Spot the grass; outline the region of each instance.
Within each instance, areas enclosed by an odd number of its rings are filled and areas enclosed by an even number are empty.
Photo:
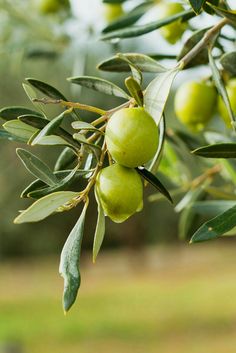
[[[235,333],[236,323],[236,265],[235,250],[232,245],[227,247],[221,243],[218,247],[212,243],[208,245],[161,249],[153,248],[138,253],[118,252],[107,253],[99,258],[96,265],[91,265],[90,258],[84,257],[82,273],[83,277],[82,285],[76,305],[67,316],[63,315],[60,299],[62,288],[62,280],[57,276],[58,259],[48,259],[1,264],[0,273],[1,283],[0,302],[0,347],[8,342],[18,342],[26,353],[47,353],[51,352],[64,353],[89,353],[93,352],[100,353],[145,353],[197,353],[201,352],[214,353],[235,353],[236,341]]]

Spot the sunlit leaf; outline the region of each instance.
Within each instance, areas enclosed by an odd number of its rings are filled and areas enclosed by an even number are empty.
[[[97,201],[98,213],[96,228],[94,237],[93,248],[93,262],[95,262],[98,254],[100,250],[104,237],[105,233],[105,216],[99,197],[96,192],[96,189],[94,189],[96,201]]]
[[[28,141],[34,133],[36,133],[38,130],[18,120],[10,120],[3,124],[3,128],[8,132],[13,135],[18,137],[26,141]]]

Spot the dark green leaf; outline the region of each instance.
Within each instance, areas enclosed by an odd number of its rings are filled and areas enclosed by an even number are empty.
[[[174,79],[176,75],[179,71],[178,69],[173,69],[163,73],[159,73],[156,77],[148,86],[145,92],[144,97],[144,104],[146,109],[156,122],[158,126],[161,119],[172,84]]]
[[[103,0],[103,3],[116,4],[120,4],[125,2],[126,1],[128,0]]]
[[[199,13],[203,5],[206,1],[207,0],[189,0],[190,3],[193,9],[196,13]]]
[[[69,166],[78,159],[78,157],[72,149],[68,147],[66,147],[61,153],[58,158],[55,165],[54,170],[57,171],[65,169],[69,168],[67,167]]]
[[[236,206],[233,206],[233,207],[224,212],[205,223],[195,232],[191,239],[190,243],[195,243],[209,240],[217,238],[221,236],[229,231],[236,226]]]
[[[105,215],[98,195],[96,191],[96,188],[94,188],[95,196],[97,202],[98,210],[98,215],[95,233],[94,237],[93,250],[93,262],[95,262],[98,254],[100,250],[104,237],[105,233]]]
[[[106,34],[101,37],[102,40],[107,40],[123,38],[128,38],[140,36],[153,31],[164,26],[176,21],[180,19],[184,20],[187,17],[192,14],[194,14],[192,10],[187,10],[185,11],[184,11],[164,19],[152,22],[144,25],[140,25],[132,26],[118,30],[110,32]]]
[[[152,1],[146,1],[133,8],[131,11],[115,20],[106,27],[103,29],[102,33],[105,33],[129,26],[135,23],[136,22],[143,16],[153,3]]]
[[[143,94],[142,89],[138,82],[132,77],[127,77],[125,81],[125,84],[129,92],[139,106],[143,106]]]
[[[37,129],[41,129],[45,127],[48,123],[50,121],[40,116],[29,114],[26,115],[22,115],[18,117],[18,121],[19,120],[26,124],[36,128]]]
[[[151,72],[158,73],[167,71],[168,70],[161,65],[155,60],[148,56],[143,54],[133,53],[126,53],[122,55],[124,56],[137,67],[140,71],[145,72]],[[130,66],[130,65],[119,57],[118,56],[114,56],[102,62],[98,65],[98,69],[105,71],[114,72],[127,72],[131,71]]]
[[[226,18],[231,21],[235,26],[236,24],[236,11],[234,10],[228,10],[215,6],[214,5],[209,3],[208,1],[207,4],[207,5],[215,11],[218,15]]]
[[[80,216],[77,222],[74,227],[70,233],[64,246],[61,255],[59,270],[60,275],[64,278],[64,284],[63,305],[64,311],[67,312],[75,302],[80,285],[81,279],[79,267],[80,265],[80,260],[81,246],[83,237],[84,229],[84,225],[85,219],[88,203],[86,203]]]
[[[231,51],[233,52],[226,53],[221,57],[220,62],[224,69],[230,73],[231,75],[236,76],[236,51]]]
[[[172,203],[173,203],[173,201],[168,191],[156,176],[150,172],[146,169],[142,167],[135,168],[141,176],[145,179],[152,185],[162,194]]]
[[[48,166],[37,157],[28,151],[23,149],[18,148],[16,151],[17,154],[28,171],[33,175],[45,183],[50,186],[55,186],[56,183],[57,185],[58,180]]]
[[[232,126],[235,122],[235,119],[227,92],[222,79],[219,71],[216,64],[211,52],[211,49],[209,49],[208,53],[209,57],[209,61],[212,72],[213,78],[218,92],[222,98],[226,107],[231,120]]]
[[[0,112],[0,118],[7,121],[17,119],[19,116],[28,114],[31,115],[42,116],[41,114],[37,112],[27,108],[18,106],[13,106],[15,107],[6,107],[1,109]]]
[[[122,89],[113,83],[109,81],[100,78],[89,76],[78,76],[80,77],[76,77],[68,78],[69,81],[75,84],[81,85],[81,86],[95,90],[106,94],[115,96],[127,99],[129,99],[129,97],[127,93]]]
[[[46,83],[33,78],[26,78],[25,80],[42,93],[49,97],[53,99],[58,99],[67,100],[64,95],[55,88],[52,86]]]
[[[64,205],[69,202],[74,198],[78,196],[78,192],[66,191],[60,191],[46,196],[36,201],[27,209],[21,212],[19,216],[14,220],[14,223],[18,224],[30,222],[36,222],[44,219],[52,214],[58,210],[58,208]]]
[[[201,147],[192,151],[192,153],[206,158],[236,158],[236,144],[232,143],[219,143],[221,144],[217,144]]]

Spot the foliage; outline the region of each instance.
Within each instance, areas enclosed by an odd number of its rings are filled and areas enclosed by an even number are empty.
[[[15,219],[15,223],[36,222],[56,212],[65,212],[84,202],[84,208],[74,228],[67,239],[61,256],[60,272],[65,279],[64,302],[64,311],[68,311],[76,298],[78,289],[80,285],[80,252],[86,213],[90,195],[101,169],[116,162],[111,150],[106,145],[106,126],[113,114],[124,109],[143,107],[154,120],[159,129],[159,143],[154,157],[144,165],[133,165],[144,181],[144,185],[149,183],[159,191],[150,197],[151,201],[160,200],[160,195],[172,202],[177,194],[182,197],[175,207],[176,212],[181,212],[179,233],[182,239],[188,235],[195,217],[199,212],[199,203],[206,200],[204,215],[217,216],[204,224],[193,235],[191,242],[203,241],[224,235],[236,226],[235,215],[235,205],[222,201],[235,201],[234,184],[236,180],[234,162],[227,158],[235,158],[235,142],[236,119],[229,96],[225,87],[228,80],[235,76],[235,53],[232,39],[219,32],[226,27],[235,31],[236,11],[230,10],[226,1],[188,0],[183,11],[147,24],[135,24],[149,10],[157,5],[152,0],[138,5],[105,27],[101,39],[105,41],[121,40],[125,38],[138,37],[176,22],[185,23],[185,33],[189,36],[179,54],[173,58],[176,60],[169,69],[156,60],[159,54],[151,56],[142,53],[118,53],[99,64],[98,69],[113,72],[125,72],[127,75],[123,88],[111,82],[94,76],[81,76],[68,78],[71,83],[94,90],[104,94],[114,96],[121,100],[120,106],[107,110],[80,102],[72,102],[51,85],[33,78],[26,78],[27,83],[22,84],[27,95],[35,108],[34,110],[25,107],[3,107],[0,112],[0,116],[5,122],[0,132],[0,138],[26,143],[28,146],[43,145],[46,149],[51,146],[63,146],[63,152],[59,156],[52,171],[47,164],[27,150],[19,148],[17,154],[26,168],[36,179],[22,192],[23,197],[34,199],[34,203]],[[166,104],[174,79],[181,71],[204,65],[209,66],[212,74],[205,79],[213,84],[223,100],[232,124],[225,135],[222,134],[222,123],[216,113],[215,124],[203,126],[204,130],[194,136],[189,130],[181,131],[169,128]],[[97,256],[105,233],[104,211],[99,193],[95,193],[98,206],[97,228],[96,224],[93,258]],[[218,20],[210,27],[193,30],[192,20],[198,17],[199,22],[203,14]],[[45,108],[49,103],[62,107],[62,112],[50,120]],[[71,185],[77,178],[86,180],[86,187],[82,191]],[[94,115],[91,123],[82,120],[80,112],[87,111]],[[136,152],[138,154],[143,145],[139,141]],[[127,1],[104,1],[111,4],[125,2]],[[176,163],[179,165],[179,170],[175,176]],[[145,72],[153,74],[144,79]],[[230,44],[224,45],[225,38]],[[170,55],[162,55],[163,60]],[[194,104],[201,105],[201,102],[195,101]],[[149,83],[146,85],[146,80],[149,77]],[[168,189],[165,185],[173,185]],[[115,200],[116,196],[114,192],[112,194]],[[219,61],[222,66],[219,70]]]

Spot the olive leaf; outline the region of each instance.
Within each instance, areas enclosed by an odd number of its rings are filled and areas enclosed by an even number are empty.
[[[224,69],[234,76],[236,76],[236,64],[235,66],[236,60],[236,51],[232,51],[232,52],[225,53],[220,59],[220,62]],[[0,115],[1,117],[1,113]]]
[[[6,107],[1,109],[0,112],[0,118],[7,121],[16,119],[20,116],[25,115],[32,115],[42,117],[42,115],[41,114],[37,112],[32,110],[25,107],[18,106],[14,106],[12,107]]]
[[[62,169],[67,169],[68,167],[69,166],[78,159],[78,156],[72,148],[67,147],[63,149],[63,150],[59,156],[55,164],[54,170],[57,171],[64,170]]]
[[[165,138],[165,132],[166,128],[165,117],[164,112],[163,115],[160,121],[159,126],[159,140],[158,147],[156,153],[151,162],[148,168],[148,169],[150,172],[155,174],[157,171],[161,161],[164,148]]]
[[[21,212],[20,215],[15,218],[14,223],[18,224],[30,222],[36,222],[44,219],[49,216],[53,213],[57,211],[58,208],[69,202],[78,195],[78,192],[66,191],[59,191],[46,196],[36,201],[27,209]]]
[[[236,25],[236,11],[234,10],[227,10],[214,5],[208,2],[207,1],[207,5],[215,11],[218,15],[226,18],[231,21],[233,25]]]
[[[131,95],[135,100],[139,106],[143,106],[143,94],[142,89],[139,83],[132,77],[128,77],[127,79],[126,77],[125,84],[126,86]]]
[[[219,143],[217,144],[205,146],[198,148],[191,152],[193,153],[193,154],[207,158],[236,158],[236,144],[234,143]]]
[[[93,247],[93,262],[97,261],[96,260],[96,258],[99,252],[104,238],[105,232],[105,216],[99,197],[96,191],[96,188],[94,188],[95,197],[97,202],[98,212],[97,222],[96,227],[94,238]]]
[[[0,139],[2,139],[12,141],[24,143],[27,143],[27,139],[15,136],[8,132],[4,130],[0,129]]]
[[[24,149],[18,148],[16,152],[18,156],[21,160],[23,164],[30,173],[45,183],[50,186],[55,186],[56,183],[57,185],[58,180],[49,167],[42,161],[37,157],[28,151]]]
[[[100,92],[103,93],[126,99],[130,99],[127,93],[122,89],[113,83],[104,79],[90,76],[80,76],[76,77],[72,77],[67,79],[72,83],[80,85],[84,87],[92,89]]]
[[[22,85],[25,92],[32,103],[42,114],[44,116],[46,116],[44,106],[43,104],[35,101],[36,98],[37,100],[37,96],[34,90],[30,85],[23,83]]]
[[[191,5],[194,11],[198,14],[200,11],[203,5],[206,1],[207,0],[189,0],[189,2]]]
[[[234,206],[236,202],[235,200],[206,200],[204,201],[197,201],[192,204],[192,210],[196,213],[205,216],[207,215],[213,217],[217,215],[226,211]]]
[[[3,128],[8,132],[13,135],[27,142],[31,137],[33,135],[39,130],[26,124],[17,119],[15,120],[10,120],[3,124]]]
[[[59,270],[60,275],[64,278],[64,284],[63,305],[64,311],[67,312],[71,307],[75,301],[77,296],[78,290],[80,286],[81,278],[79,269],[80,263],[80,258],[81,246],[83,235],[85,218],[88,205],[88,201],[84,206],[81,214],[77,222],[74,227],[70,233],[62,250],[60,263]]]

